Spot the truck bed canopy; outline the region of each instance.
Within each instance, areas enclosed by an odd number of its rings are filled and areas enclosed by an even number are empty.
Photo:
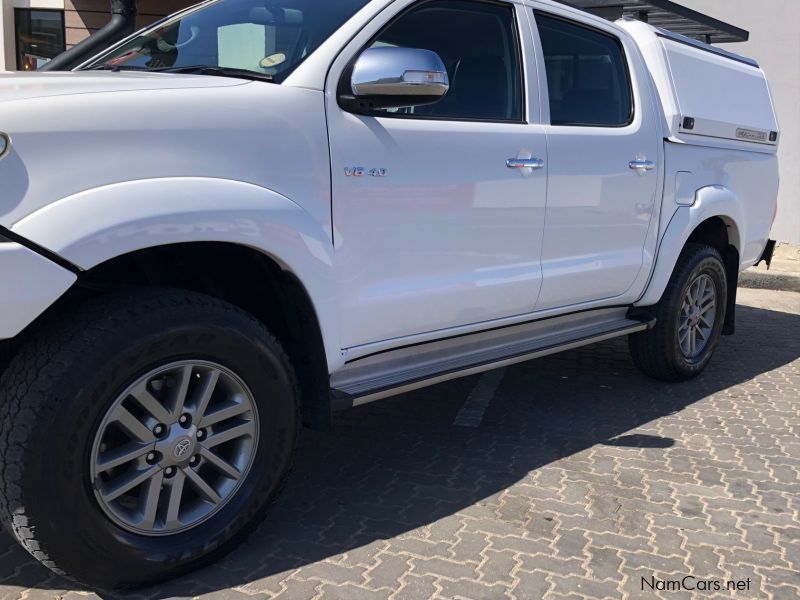
[[[558,0],[564,3],[613,21],[625,17],[631,17],[646,22],[655,27],[662,28],[708,44],[743,42],[749,40],[749,32],[669,0]]]

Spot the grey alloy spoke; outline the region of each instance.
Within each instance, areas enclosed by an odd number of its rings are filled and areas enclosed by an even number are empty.
[[[193,365],[185,365],[180,370],[179,381],[178,385],[174,388],[172,407],[172,421],[177,420],[183,412],[193,372]]]
[[[687,305],[691,307],[695,302],[695,300],[693,294],[693,290],[695,286],[695,283],[692,283],[689,287],[687,291],[686,300]]]
[[[203,375],[199,390],[198,399],[194,413],[195,422],[201,422],[207,409],[212,396],[215,390],[221,374],[219,370],[213,369]]]
[[[697,304],[700,304],[705,295],[706,285],[706,281],[705,277],[702,277],[697,280],[697,288],[695,298]]]
[[[158,401],[147,388],[148,381],[145,381],[131,392],[131,396],[160,423],[167,423],[171,421],[171,412]]]
[[[251,421],[241,424],[211,435],[206,440],[202,442],[202,446],[209,449],[216,446],[241,437],[252,435],[254,432],[254,425]]]
[[[198,425],[198,427],[202,428],[210,426],[243,414],[249,410],[249,408],[245,403],[237,403],[204,416]]]
[[[129,474],[125,477],[121,478],[123,480],[110,490],[101,493],[102,498],[107,502],[112,502],[124,494],[141,485],[160,470],[158,466],[150,466],[149,468]]]
[[[706,314],[714,309],[716,305],[715,296],[713,293],[700,304],[700,308],[701,314]]]
[[[149,443],[155,441],[155,436],[152,431],[137,419],[133,414],[120,404],[116,409],[113,416],[113,420],[119,424],[123,429],[136,439],[142,442]]]
[[[229,478],[236,480],[240,479],[241,473],[232,465],[215,454],[209,449],[200,447],[200,455],[204,458],[214,467]]]
[[[685,336],[686,333],[691,326],[689,322],[688,318],[682,318],[681,321],[678,331],[680,335]]]
[[[126,464],[141,457],[150,452],[153,446],[152,444],[130,443],[116,449],[102,453],[98,458],[96,465],[98,474]]]
[[[166,526],[172,528],[180,526],[180,510],[186,478],[186,476],[183,470],[178,470],[171,483],[168,500],[167,511],[165,521]]]
[[[218,493],[202,478],[200,474],[190,468],[183,469],[183,471],[189,481],[195,488],[199,492],[208,500],[214,504],[218,504],[222,500]]]
[[[147,529],[152,529],[155,525],[164,476],[164,472],[160,470],[147,482],[148,487],[145,495],[144,506],[142,512],[142,519],[139,525]]]

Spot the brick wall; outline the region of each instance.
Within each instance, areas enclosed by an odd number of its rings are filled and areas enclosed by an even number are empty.
[[[65,9],[66,44],[68,48],[78,43],[84,39],[92,32],[106,24],[110,18],[110,4],[108,0],[65,0]],[[139,16],[137,22],[137,27],[142,27],[166,15],[195,4],[199,0],[139,0]]]

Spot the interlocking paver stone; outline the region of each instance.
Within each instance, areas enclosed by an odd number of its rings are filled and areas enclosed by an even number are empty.
[[[719,581],[750,581],[749,591],[698,591],[694,597],[800,599],[800,293],[741,290],[736,337],[725,338],[707,372],[699,379],[674,386],[646,379],[632,367],[624,340],[616,340],[508,368],[478,427],[455,427],[453,421],[479,379],[467,378],[338,414],[331,433],[304,432],[294,472],[266,520],[245,544],[214,565],[158,587],[127,594],[98,594],[105,599],[343,599],[495,599],[692,598],[691,592],[643,589],[642,577],[660,585],[689,576]],[[54,575],[30,559],[7,534],[0,534],[0,600],[97,599],[97,595]]]

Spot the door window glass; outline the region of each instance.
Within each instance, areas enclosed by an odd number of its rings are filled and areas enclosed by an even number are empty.
[[[551,123],[557,125],[620,126],[630,122],[632,111],[631,87],[626,62],[620,42],[612,36],[537,13],[536,17],[544,55],[549,92]]]
[[[31,71],[39,68],[61,53],[65,51],[64,12],[57,10],[45,10],[15,9],[15,22],[17,46],[17,69],[25,71]]]
[[[391,46],[431,50],[439,55],[447,68],[450,84],[448,93],[435,104],[384,111],[403,116],[449,119],[503,121],[523,121],[522,76],[519,43],[513,6],[466,0],[432,0],[418,5],[398,18],[379,34],[371,47]]]

